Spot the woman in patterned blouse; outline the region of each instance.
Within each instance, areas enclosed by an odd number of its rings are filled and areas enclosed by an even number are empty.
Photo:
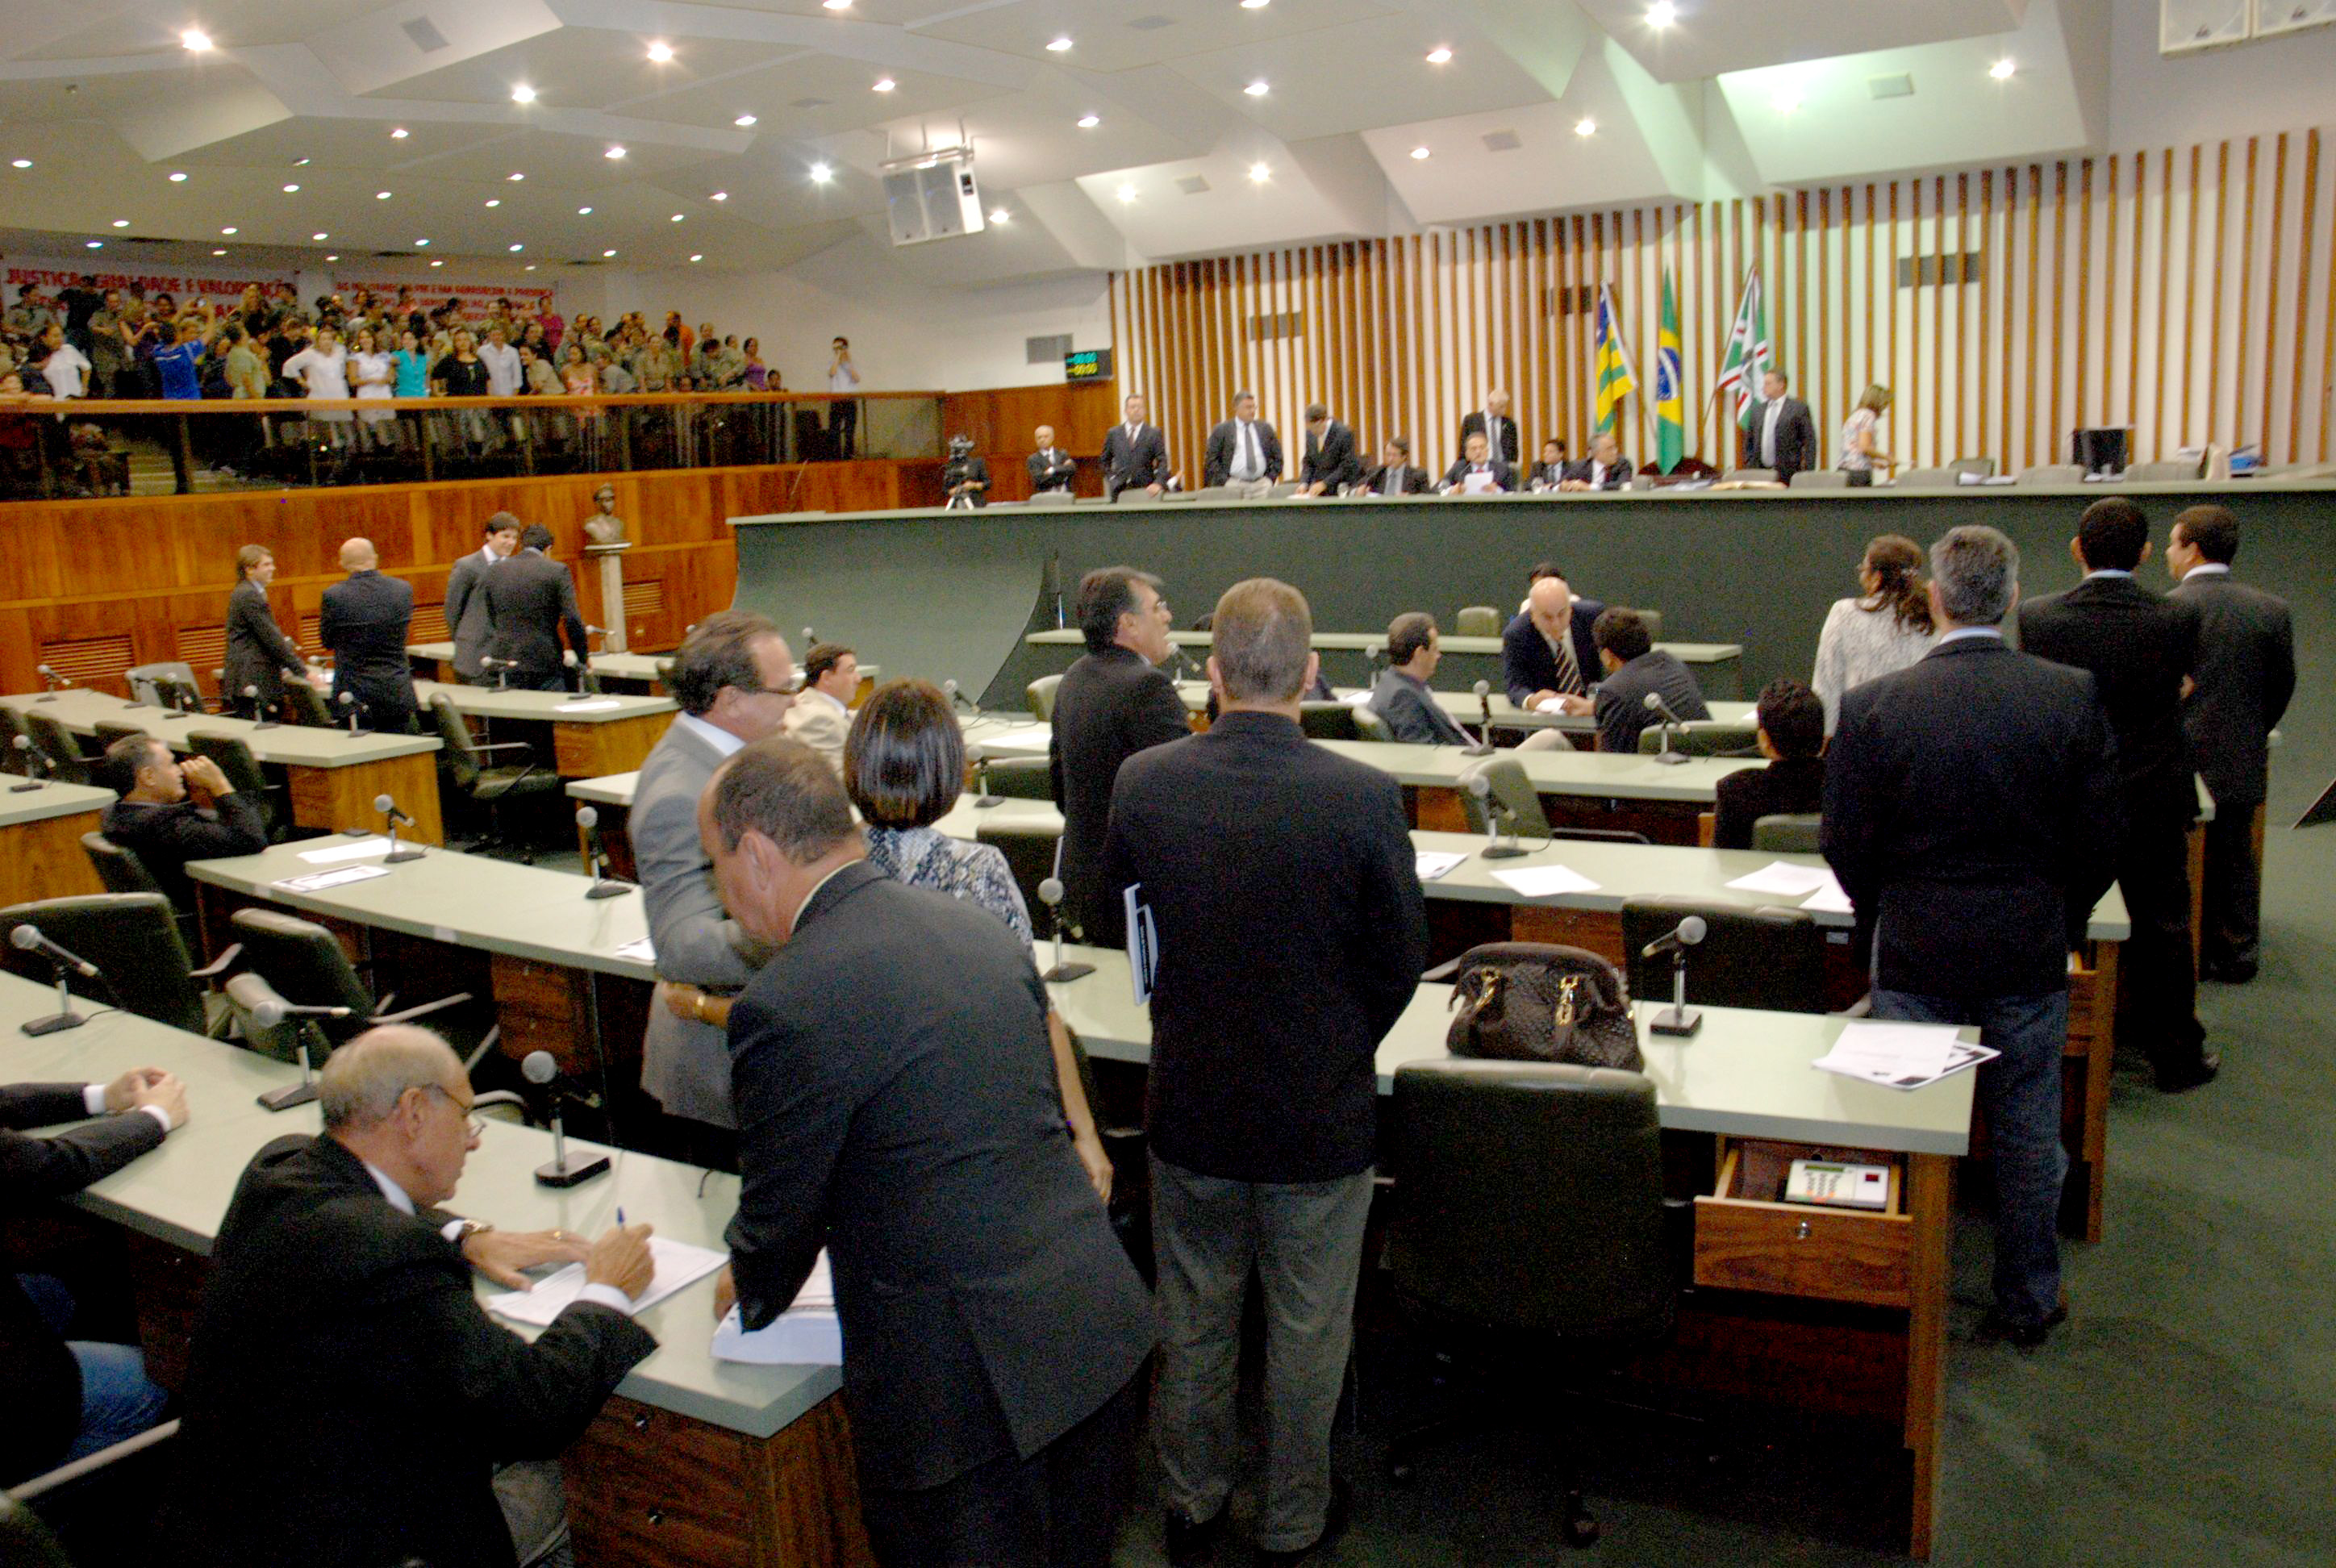
[[[1923,553],[1912,540],[1895,534],[1878,536],[1868,544],[1859,570],[1860,596],[1834,602],[1821,633],[1811,687],[1824,702],[1827,735],[1835,728],[1842,693],[1877,677],[1905,668],[1922,657],[1933,644],[1934,631],[1925,585],[1920,574]]]

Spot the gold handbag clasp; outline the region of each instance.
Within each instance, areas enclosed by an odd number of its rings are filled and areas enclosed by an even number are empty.
[[[1581,981],[1581,976],[1567,976],[1562,979],[1555,1009],[1554,1023],[1560,1028],[1572,1027],[1578,1017],[1576,992]]]

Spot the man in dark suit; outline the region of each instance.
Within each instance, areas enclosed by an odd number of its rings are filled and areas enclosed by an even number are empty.
[[[1772,469],[1781,482],[1789,483],[1792,474],[1816,467],[1817,449],[1814,423],[1806,401],[1788,395],[1788,377],[1781,371],[1771,367],[1763,377],[1763,400],[1753,409],[1751,426],[1744,433],[1741,452],[1741,467]]]
[[[1644,620],[1633,610],[1615,606],[1601,612],[1591,628],[1604,675],[1591,706],[1597,721],[1600,750],[1611,753],[1636,753],[1640,733],[1660,717],[1646,705],[1649,695],[1657,695],[1679,721],[1707,719],[1710,715],[1693,676],[1670,652],[1655,648]]]
[[[253,854],[268,847],[267,825],[258,802],[235,790],[213,759],[195,754],[180,762],[167,744],[142,733],[124,736],[109,746],[98,769],[102,783],[122,795],[102,816],[102,830],[111,841],[133,852],[177,908],[191,911],[195,906],[193,885],[185,870],[188,862]]]
[[[1155,667],[1171,657],[1171,617],[1157,578],[1127,566],[1090,571],[1080,584],[1076,612],[1088,651],[1064,675],[1056,691],[1049,752],[1052,796],[1065,817],[1058,872],[1066,888],[1066,914],[1093,943],[1115,947],[1124,940],[1124,911],[1116,895],[1103,887],[1101,856],[1114,785],[1123,763],[1134,754],[1190,734],[1190,718],[1172,681]]]
[[[1529,490],[1538,492],[1556,490],[1563,483],[1568,467],[1566,442],[1553,437],[1542,443],[1540,460],[1528,473],[1526,483]]]
[[[132,1437],[161,1419],[168,1396],[147,1378],[142,1356],[135,1346],[65,1339],[75,1303],[63,1282],[49,1275],[24,1275],[0,1266],[0,1407],[9,1414],[0,1425],[0,1485],[12,1485]],[[68,1196],[157,1148],[187,1117],[184,1086],[173,1075],[151,1067],[132,1069],[107,1084],[54,1083],[0,1086],[0,1193],[13,1213]],[[28,1136],[24,1130],[94,1116],[105,1118],[47,1137]]]
[[[1370,471],[1363,487],[1371,493],[1404,495],[1426,493],[1430,477],[1426,471],[1411,462],[1411,448],[1406,438],[1389,437],[1383,444],[1381,465]]]
[[[273,555],[263,545],[242,546],[238,554],[238,581],[230,594],[226,618],[221,695],[228,709],[244,716],[280,716],[284,699],[283,678],[286,674],[307,680],[307,669],[297,647],[283,633],[272,615],[266,589],[277,571]],[[256,688],[256,696],[245,696],[248,688]]]
[[[1874,943],[1873,1013],[1883,1018],[1972,1026],[1999,1057],[1980,1067],[1977,1094],[1991,1134],[1998,1202],[1991,1332],[2032,1346],[2062,1319],[2056,1220],[2066,1162],[2059,1137],[2068,961],[2109,879],[2121,816],[2110,735],[2088,676],[2008,648],[2000,627],[2018,598],[2018,550],[1993,528],[1960,527],[1932,546],[1930,596],[1940,640],[1921,662],[1845,692],[1826,765],[1822,848]]]
[[[2257,971],[2260,922],[2260,872],[2253,852],[2253,826],[2267,795],[2268,737],[2285,712],[2296,683],[2291,613],[2285,601],[2231,578],[2240,537],[2237,520],[2226,508],[2210,504],[2187,509],[2175,519],[2166,552],[2167,566],[2178,583],[2172,597],[2196,609],[2201,626],[2194,685],[2183,706],[2190,755],[2214,798],[2217,814],[2205,829],[2202,959],[2205,979],[2245,984]]]
[[[1318,402],[1307,406],[1306,442],[1299,474],[1300,494],[1311,496],[1332,495],[1361,482],[1363,471],[1351,428],[1331,418],[1326,405]]]
[[[443,612],[454,646],[453,670],[459,681],[470,683],[482,680],[481,657],[488,653],[492,631],[484,589],[491,570],[517,551],[522,526],[513,514],[497,511],[484,521],[482,548],[458,560],[449,572]]]
[[[802,743],[774,736],[725,764],[700,810],[701,834],[728,908],[748,934],[777,950],[732,1008],[728,1022],[744,1186],[726,1239],[733,1251],[726,1281],[746,1329],[761,1329],[788,1307],[826,1247],[845,1345],[843,1388],[871,1543],[886,1568],[967,1563],[1106,1564],[1132,1461],[1152,1332],[1143,1288],[1065,1132],[1048,1032],[1046,994],[1022,944],[1005,923],[978,906],[895,881],[871,864],[836,772]]]
[[[1035,451],[1025,457],[1032,494],[1058,491],[1066,492],[1071,490],[1076,472],[1076,461],[1072,454],[1055,445],[1055,431],[1051,425],[1039,425],[1035,432]]]
[[[1563,574],[1552,564],[1537,565],[1530,579],[1526,608],[1509,622],[1503,635],[1503,685],[1512,702],[1521,708],[1538,710],[1555,700],[1563,713],[1579,716],[1593,711],[1588,693],[1591,673],[1601,670],[1593,628],[1605,606],[1598,600],[1575,598]]]
[[[1368,706],[1387,722],[1396,742],[1415,744],[1468,745],[1475,741],[1437,702],[1428,684],[1440,660],[1440,636],[1435,618],[1421,611],[1397,616],[1388,628],[1387,649],[1389,665],[1376,683]]]
[[[2126,830],[2114,866],[2134,927],[2124,953],[2128,1027],[2140,1034],[2161,1089],[2177,1092],[2212,1080],[2220,1059],[2206,1050],[2195,1008],[2186,838],[2197,811],[2195,774],[2182,723],[2183,687],[2198,665],[2199,614],[2195,600],[2161,599],[2136,582],[2133,573],[2149,551],[2146,520],[2137,504],[2115,497],[2088,506],[2070,550],[2088,575],[2076,588],[2021,605],[2019,624],[2022,648],[2037,656],[2091,673],[2116,743]]]
[[[1487,437],[1487,453],[1494,459],[1515,470],[1521,460],[1522,440],[1518,425],[1511,414],[1511,399],[1507,393],[1497,389],[1487,392],[1484,408],[1464,414],[1459,432],[1465,452],[1468,436],[1480,433]]]
[[[1234,394],[1231,416],[1212,428],[1204,453],[1204,485],[1231,489],[1238,496],[1260,497],[1267,493],[1283,472],[1283,453],[1273,426],[1259,418],[1255,394],[1244,390]]]
[[[375,548],[365,538],[353,538],[344,543],[338,558],[347,578],[323,589],[318,640],[335,657],[333,694],[338,714],[354,706],[366,729],[400,735],[411,730],[417,705],[406,651],[414,599],[409,583],[380,573]]]
[[[1255,1540],[1265,1562],[1290,1562],[1327,1546],[1345,1524],[1347,1489],[1331,1475],[1330,1434],[1344,1378],[1371,1184],[1377,1107],[1375,1048],[1411,1000],[1426,952],[1424,907],[1398,786],[1389,775],[1310,745],[1298,723],[1299,697],[1317,672],[1308,602],[1286,583],[1255,578],[1229,589],[1214,610],[1209,676],[1223,711],[1210,731],[1130,759],[1114,791],[1106,858],[1111,889],[1132,888],[1156,921],[1158,961],[1151,993],[1153,1047],[1147,1105],[1163,1360],[1153,1427],[1163,1476],[1171,1563],[1200,1561],[1222,1527],[1234,1466],[1236,1365],[1249,1277],[1260,1280],[1265,1335],[1265,1458]]]
[[[490,573],[484,592],[491,631],[487,657],[511,663],[509,685],[515,689],[568,690],[572,683],[563,663],[561,644],[563,634],[579,671],[589,667],[588,633],[579,609],[573,578],[569,569],[548,556],[554,539],[548,527],[530,524],[521,535],[519,551]]]
[[[1825,735],[1824,704],[1806,684],[1781,677],[1762,690],[1756,705],[1758,745],[1768,766],[1729,773],[1717,782],[1713,848],[1751,850],[1754,826],[1762,816],[1818,813],[1823,808]]]
[[[646,1224],[610,1230],[588,1247],[560,1232],[502,1237],[499,1275],[540,1263],[580,1260],[589,1283],[531,1344],[491,1320],[475,1294],[466,1245],[483,1226],[442,1213],[480,1135],[462,1062],[435,1035],[410,1025],[373,1028],[332,1054],[318,1080],[323,1135],[290,1135],[266,1144],[247,1167],[214,1243],[186,1373],[180,1485],[170,1537],[179,1562],[239,1568],[425,1561],[434,1568],[511,1568],[521,1557],[493,1481],[498,1465],[553,1459],[580,1435],[624,1374],[657,1347],[630,1313],[654,1276]]]
[[[1504,461],[1489,456],[1485,436],[1479,431],[1464,438],[1464,456],[1450,466],[1438,487],[1440,493],[1466,495],[1514,492],[1516,487],[1514,467]]]
[[[1106,433],[1102,455],[1106,500],[1115,500],[1121,491],[1132,487],[1147,489],[1154,496],[1163,492],[1169,474],[1164,432],[1147,422],[1147,407],[1144,396],[1138,393],[1124,399],[1123,422]]]
[[[1620,451],[1616,437],[1611,431],[1595,433],[1591,454],[1588,458],[1567,465],[1558,489],[1568,492],[1617,490],[1625,489],[1633,474],[1629,461]]]

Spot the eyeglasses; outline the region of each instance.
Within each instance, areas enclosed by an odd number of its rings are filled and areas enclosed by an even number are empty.
[[[483,1137],[484,1121],[471,1113],[470,1105],[459,1101],[443,1085],[433,1083],[419,1086],[428,1091],[443,1096],[464,1115],[464,1126],[467,1137],[474,1142]]]

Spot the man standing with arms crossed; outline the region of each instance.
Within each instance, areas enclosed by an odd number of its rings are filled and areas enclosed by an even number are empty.
[[[1398,787],[1390,776],[1311,745],[1299,725],[1299,701],[1318,673],[1306,599],[1281,581],[1256,578],[1231,588],[1215,608],[1209,673],[1222,712],[1211,731],[1131,757],[1118,773],[1105,855],[1107,890],[1131,889],[1156,922],[1158,963],[1151,998],[1153,1044],[1147,1105],[1163,1361],[1153,1422],[1163,1481],[1169,1558],[1176,1565],[1208,1562],[1221,1530],[1234,1469],[1235,1384],[1244,1295],[1252,1269],[1260,1280],[1266,1326],[1265,1481],[1255,1537],[1264,1563],[1299,1562],[1327,1546],[1345,1527],[1348,1493],[1330,1474],[1329,1440],[1346,1364],[1373,1175],[1377,1046],[1412,998],[1426,952],[1424,906]]]

